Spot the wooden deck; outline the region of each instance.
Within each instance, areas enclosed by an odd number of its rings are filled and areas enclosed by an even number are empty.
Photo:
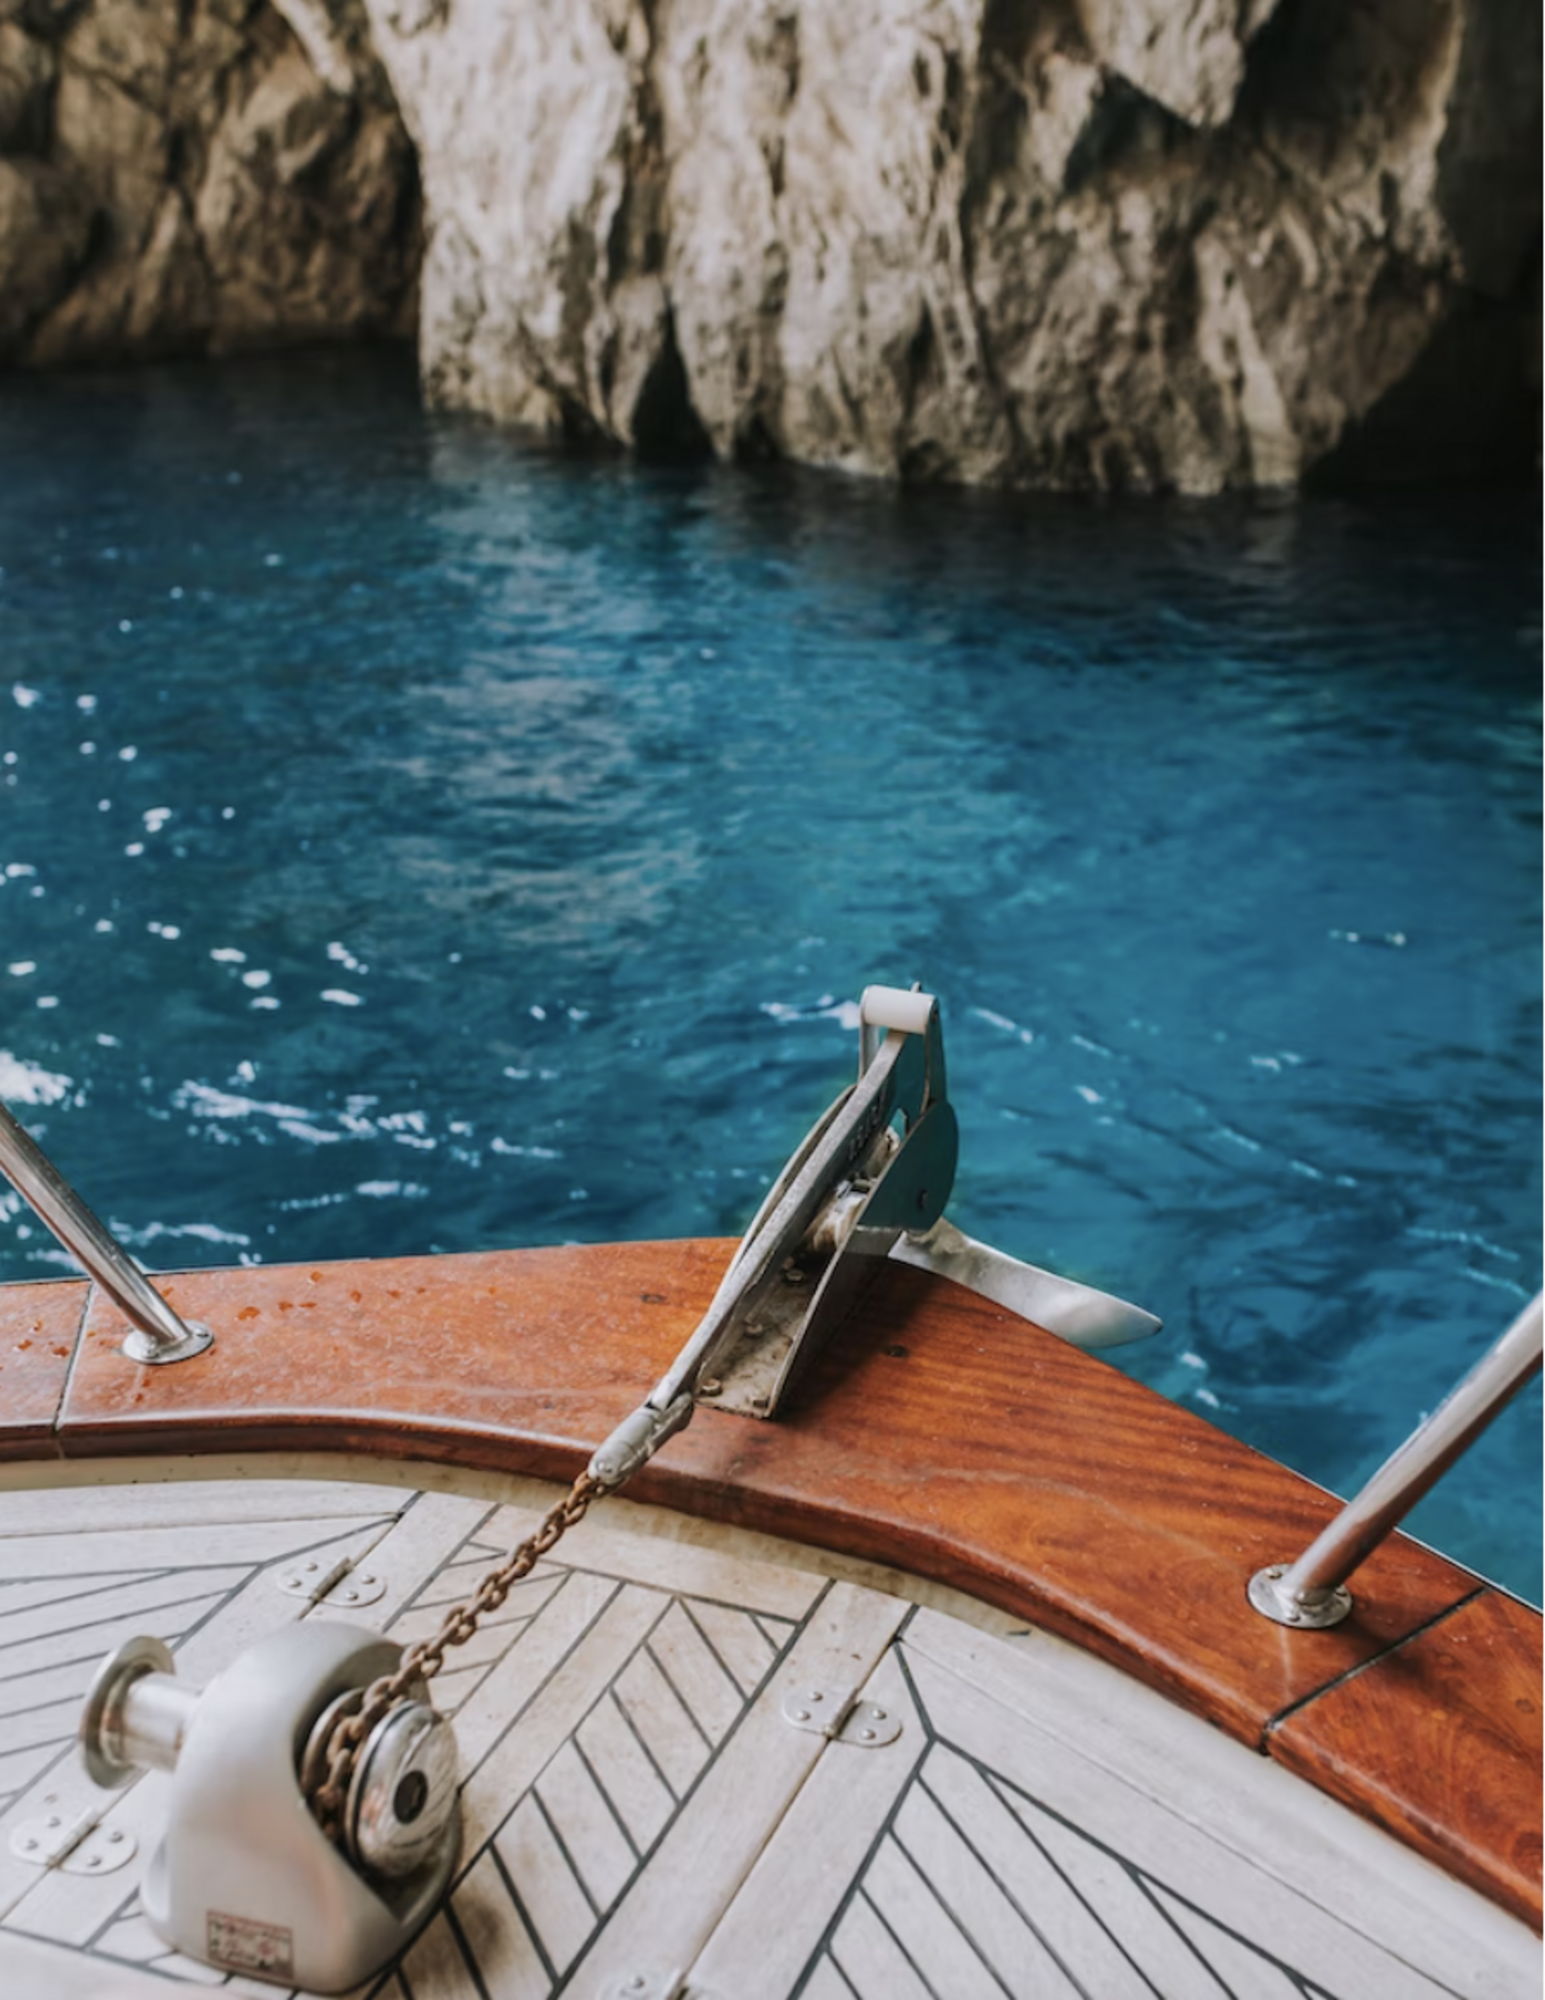
[[[785,1544],[620,1502],[586,1520],[445,1670],[437,1698],[455,1717],[464,1777],[464,1844],[453,1894],[400,1964],[358,1991],[365,2000],[519,2000],[680,1991],[697,2000],[1268,2000],[1534,2000],[1539,1949],[1526,1927],[1283,1770],[1084,1652],[925,1585],[898,1596],[883,1577]],[[70,1741],[83,1692],[100,1654],[130,1632],[162,1635],[194,1683],[288,1620],[339,1616],[342,1592],[370,1576],[385,1594],[356,1619],[403,1638],[418,1637],[533,1520],[552,1490],[503,1481],[513,1501],[367,1484],[253,1479],[258,1460],[223,1482],[87,1486],[0,1496],[0,1832],[45,1813],[101,1812],[96,1852],[132,1855],[112,1870],[31,1867],[0,1845],[0,1990],[17,2000],[153,2000],[183,1983],[273,1994],[170,1953],[139,1915],[136,1886],[162,1824],[166,1780],[98,1793],[81,1774]],[[823,1740],[784,1719],[790,1689],[842,1680],[901,1720],[901,1735],[879,1748]],[[314,1609],[277,1586],[301,1562],[348,1568]]]
[[[1096,1654],[1334,1795],[1538,1926],[1540,1906],[1540,1617],[1419,1544],[1394,1536],[1358,1574],[1354,1616],[1330,1632],[1285,1631],[1250,1612],[1243,1591],[1253,1570],[1302,1549],[1334,1510],[1329,1496],[1102,1363],[945,1281],[895,1267],[870,1293],[787,1417],[768,1425],[705,1409],[628,1490],[638,1498],[885,1564],[952,1586]],[[569,1477],[656,1377],[702,1311],[733,1246],[690,1242],[185,1274],[164,1282],[179,1309],[216,1327],[211,1354],[167,1369],[139,1369],[118,1352],[124,1329],[83,1283],[0,1291],[0,1455],[31,1462],[153,1452],[322,1450],[547,1477]]]

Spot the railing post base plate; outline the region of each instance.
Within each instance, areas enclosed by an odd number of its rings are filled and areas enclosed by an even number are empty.
[[[1285,1564],[1274,1564],[1261,1569],[1251,1577],[1248,1587],[1249,1601],[1256,1611],[1280,1624],[1306,1629],[1323,1629],[1340,1624],[1353,1609],[1353,1595],[1342,1585],[1301,1598],[1282,1587],[1290,1567]]]
[[[208,1326],[200,1322],[186,1321],[184,1325],[186,1338],[168,1343],[139,1327],[133,1328],[123,1342],[122,1351],[132,1361],[144,1365],[162,1365],[191,1358],[207,1350],[214,1343],[214,1334]]]

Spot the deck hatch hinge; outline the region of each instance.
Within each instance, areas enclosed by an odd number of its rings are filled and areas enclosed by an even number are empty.
[[[796,1687],[785,1696],[781,1706],[782,1717],[790,1726],[833,1740],[863,1748],[879,1748],[896,1740],[903,1729],[899,1718],[879,1704],[860,1696],[856,1687],[829,1683]]]
[[[56,1809],[56,1796],[50,1795],[42,1800],[43,1812],[16,1825],[9,1836],[9,1850],[14,1857],[35,1867],[85,1875],[109,1873],[131,1861],[138,1847],[134,1836],[122,1827],[106,1828],[101,1825],[102,1810],[91,1806],[69,1821]]]
[[[274,1579],[280,1591],[313,1604],[327,1603],[330,1608],[356,1609],[376,1602],[385,1595],[386,1585],[382,1578],[370,1571],[354,1572],[354,1557],[344,1553],[329,1565],[326,1557],[312,1557],[280,1566]]]

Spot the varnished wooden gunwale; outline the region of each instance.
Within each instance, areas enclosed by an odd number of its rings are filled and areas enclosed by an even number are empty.
[[[1540,1619],[1454,1564],[1397,1535],[1359,1572],[1354,1617],[1328,1633],[1289,1632],[1251,1613],[1243,1593],[1253,1569],[1301,1549],[1335,1509],[1328,1495],[1099,1361],[944,1281],[901,1267],[886,1270],[786,1417],[769,1425],[705,1410],[628,1489],[632,1496],[883,1562],[953,1585],[1081,1644],[1294,1769],[1538,1927],[1540,1708],[1517,1708],[1520,1674],[1539,1673]],[[567,1478],[658,1376],[706,1304],[733,1245],[691,1241],[178,1274],[163,1286],[180,1310],[216,1328],[211,1354],[170,1368],[137,1368],[118,1351],[124,1329],[107,1300],[69,1282],[0,1289],[0,1457],[27,1458],[294,1449],[356,1452]],[[1506,1625],[1509,1643],[1470,1647],[1467,1698],[1456,1702],[1440,1634],[1480,1628]],[[1516,1720],[1500,1734],[1483,1720],[1503,1700]]]
[[[1540,1813],[1541,1645],[1539,1614],[1496,1589],[1480,1589],[1452,1613],[1334,1687],[1271,1729],[1270,1754],[1330,1794],[1363,1811],[1375,1799],[1382,1822],[1469,1880],[1476,1855],[1484,1853],[1496,1897],[1538,1921],[1542,1854]],[[1517,1769],[1533,1796],[1497,1785],[1494,1773]]]

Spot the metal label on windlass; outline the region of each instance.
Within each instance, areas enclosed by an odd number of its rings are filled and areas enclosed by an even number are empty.
[[[289,1928],[258,1920],[210,1910],[206,1914],[207,1957],[213,1962],[233,1970],[289,1980],[293,1978],[293,1935]]]

